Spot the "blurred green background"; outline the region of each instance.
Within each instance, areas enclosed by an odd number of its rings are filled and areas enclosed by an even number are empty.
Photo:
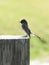
[[[38,58],[43,57],[49,55],[49,0],[0,0],[0,35],[8,35],[6,34],[11,35],[9,34],[14,35],[23,35],[26,33],[22,30],[21,25],[20,23],[19,23],[22,18],[23,20],[23,18],[27,20],[30,28],[31,30],[40,36],[42,36],[40,37],[46,41],[46,43],[42,43],[40,40],[35,37],[32,37],[31,35],[30,46],[30,58],[32,59],[36,58],[40,57]]]

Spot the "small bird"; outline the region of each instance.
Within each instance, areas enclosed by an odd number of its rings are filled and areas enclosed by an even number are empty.
[[[29,37],[31,36],[29,35],[32,35],[38,37],[40,40],[40,36],[39,36],[32,32],[31,31],[28,26],[28,24],[26,20],[24,19],[23,18],[20,22],[22,25],[23,30],[26,32]]]

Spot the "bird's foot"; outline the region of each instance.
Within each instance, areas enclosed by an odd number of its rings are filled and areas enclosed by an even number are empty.
[[[27,35],[26,35],[22,37],[27,37]]]

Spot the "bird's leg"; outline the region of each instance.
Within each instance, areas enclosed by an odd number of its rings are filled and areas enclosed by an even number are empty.
[[[26,35],[22,37],[27,37],[27,35]]]

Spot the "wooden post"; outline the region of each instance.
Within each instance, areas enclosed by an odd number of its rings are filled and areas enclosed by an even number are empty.
[[[0,65],[29,65],[29,60],[30,62],[29,58],[30,60],[30,42],[28,37],[20,36],[11,36],[7,35],[5,36],[1,35],[0,38]]]

